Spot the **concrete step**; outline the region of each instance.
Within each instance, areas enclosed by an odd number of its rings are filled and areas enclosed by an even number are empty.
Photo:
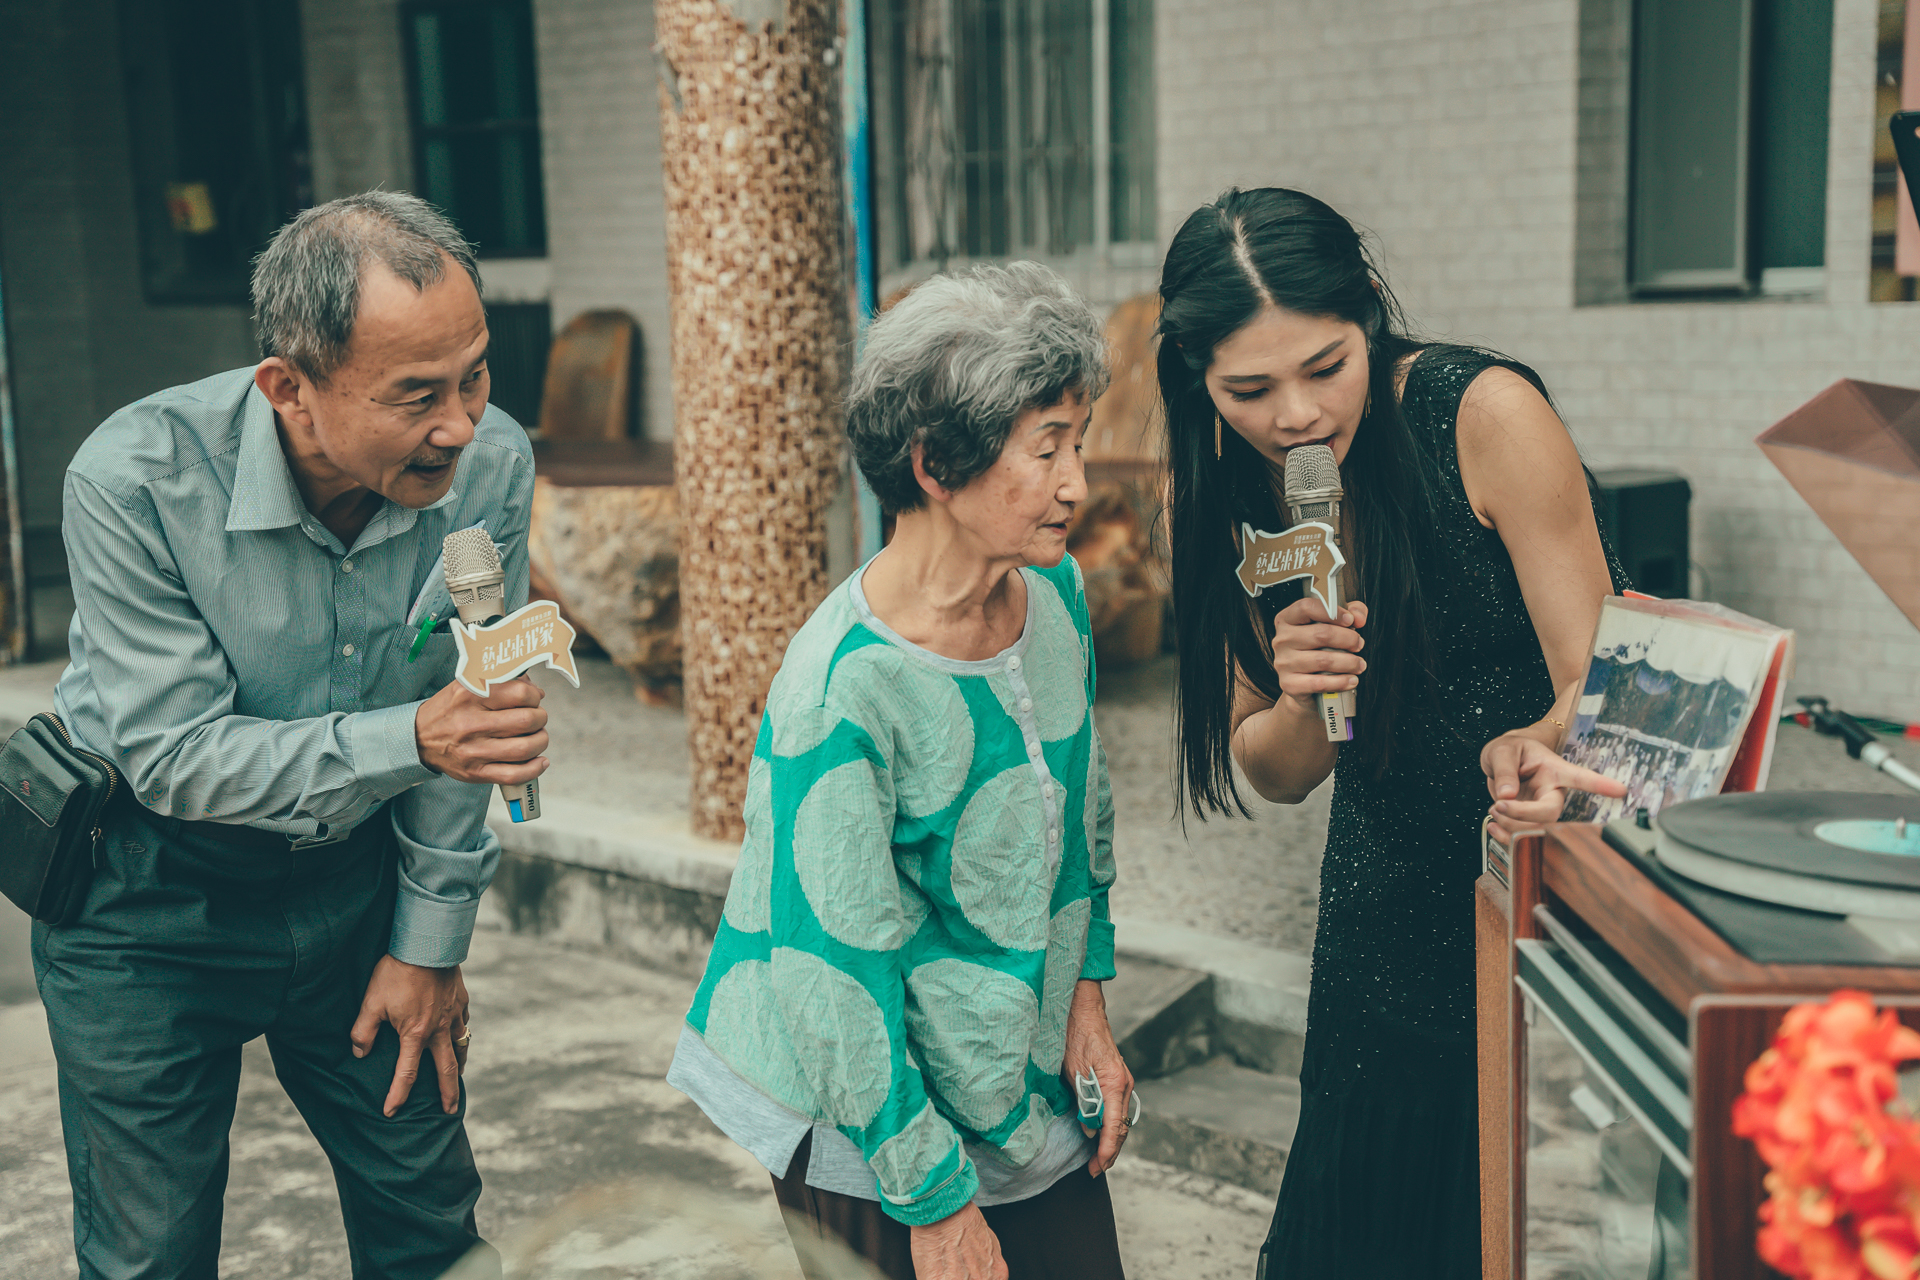
[[[1125,1060],[1137,1078],[1165,1077],[1212,1056],[1213,979],[1208,973],[1122,954],[1116,956],[1116,977],[1104,985],[1109,1026]]]
[[[482,910],[514,931],[612,949],[644,963],[696,975],[702,970],[735,864],[737,847],[692,836],[684,814],[651,815],[548,795],[538,823],[513,824],[496,798],[490,820],[505,853]],[[1297,1076],[1303,1046],[1310,966],[1305,955],[1144,919],[1120,917],[1115,920],[1119,960],[1135,962],[1107,991],[1117,1041],[1133,1040],[1129,1059],[1138,1075],[1165,1075],[1224,1052],[1246,1067],[1284,1076]]]
[[[1208,1024],[1212,1047],[1206,1056],[1227,1053],[1244,1066],[1289,1077],[1298,1075],[1304,1039],[1310,979],[1310,957],[1244,940],[1220,936],[1144,918],[1116,917],[1117,945],[1121,955],[1207,973],[1211,978],[1212,1015]]]
[[[1267,1194],[1277,1194],[1299,1117],[1300,1095],[1297,1080],[1247,1068],[1222,1055],[1162,1078],[1139,1081],[1143,1113],[1128,1142],[1129,1154],[1176,1166]]]
[[[1135,1155],[1272,1195],[1277,1190],[1298,1113],[1298,1072],[1307,1001],[1308,959],[1302,955],[1150,921],[1117,918],[1117,976],[1106,985],[1108,1016],[1117,1042],[1140,1084],[1145,1111],[1128,1149]],[[554,796],[544,798],[541,822],[515,825],[496,812],[493,823],[506,852],[481,912],[513,931],[612,951],[655,967],[697,975],[719,919],[737,851],[690,835],[683,815],[653,817]]]

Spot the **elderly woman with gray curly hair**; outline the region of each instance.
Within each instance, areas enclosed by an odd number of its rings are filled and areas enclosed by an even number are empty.
[[[769,1170],[793,1231],[841,1241],[893,1280],[1118,1280],[1122,1275],[1105,1173],[1124,1142],[1133,1083],[1107,1025],[1101,982],[1114,976],[1112,807],[1104,755],[1090,713],[1094,684],[1088,611],[1079,570],[1065,551],[1068,522],[1087,492],[1080,451],[1092,404],[1108,383],[1106,346],[1099,317],[1053,272],[1029,262],[930,278],[873,324],[852,380],[848,429],[857,463],[896,524],[890,544],[833,592],[794,638],[769,694],[745,798],[746,836],[718,935],[667,1077]],[[1097,1080],[1105,1103],[1096,1131],[1081,1125],[1074,1078]]]

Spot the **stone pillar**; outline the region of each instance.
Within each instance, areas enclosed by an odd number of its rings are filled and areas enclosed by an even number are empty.
[[[843,433],[839,410],[850,340],[848,284],[844,268],[836,0],[656,0],[667,218],[685,698],[691,760],[693,831],[710,838],[739,839],[748,768],[767,691],[788,642],[829,589],[827,512],[839,480]]]

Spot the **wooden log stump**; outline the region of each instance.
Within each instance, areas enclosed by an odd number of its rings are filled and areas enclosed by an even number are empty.
[[[1157,539],[1164,503],[1164,434],[1159,412],[1153,350],[1160,302],[1156,294],[1142,294],[1116,305],[1105,326],[1114,372],[1108,391],[1095,403],[1085,442],[1089,493],[1070,526],[1068,544],[1085,576],[1096,654],[1102,669],[1118,669],[1152,659],[1161,653],[1170,577],[1163,537]]]
[[[1156,553],[1152,530],[1159,504],[1159,473],[1143,466],[1139,475],[1124,478],[1100,474],[1118,469],[1095,464],[1089,467],[1090,492],[1069,526],[1068,549],[1082,568],[1097,660],[1102,670],[1119,670],[1158,657],[1163,647],[1168,578],[1164,557]]]
[[[654,705],[672,700],[680,683],[681,661],[677,494],[671,486],[562,486],[537,476],[532,504],[529,549],[533,572],[576,624],[634,679],[636,696]]]

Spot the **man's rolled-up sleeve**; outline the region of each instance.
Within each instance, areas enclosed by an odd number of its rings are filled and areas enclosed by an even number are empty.
[[[125,500],[78,473],[67,473],[63,529],[92,686],[111,741],[92,745],[109,752],[141,804],[156,812],[184,819],[239,823],[312,821],[350,827],[383,802],[432,777],[411,745],[416,704],[279,722],[235,713],[237,687],[225,654],[186,589],[169,546],[143,494]]]
[[[460,782],[442,775],[429,775],[431,779],[401,795],[390,812],[399,847],[399,884],[389,951],[399,961],[436,968],[460,964],[466,958],[480,899],[497,869],[502,847],[485,820],[493,786]],[[502,549],[506,608],[510,611],[527,603],[529,591],[528,533],[533,482],[531,457],[517,453],[508,498],[498,518],[488,519],[488,528]],[[535,669],[542,684],[562,677]]]
[[[480,898],[496,870],[501,851],[498,839],[484,821],[491,787],[460,782],[444,776],[437,776],[398,797],[391,814],[399,850],[399,881],[389,951],[394,958],[415,965],[440,968],[461,964],[466,958]]]

